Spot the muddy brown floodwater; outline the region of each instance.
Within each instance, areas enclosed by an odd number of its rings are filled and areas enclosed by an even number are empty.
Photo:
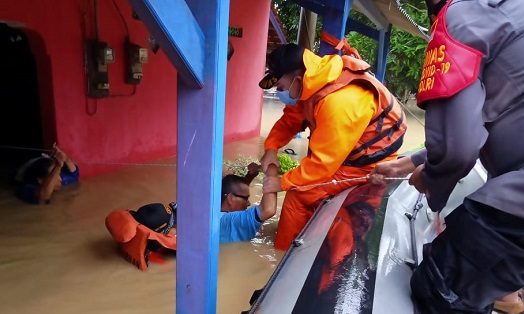
[[[14,198],[11,191],[3,185],[0,191],[0,274],[0,314],[25,314],[42,313],[65,314],[78,313],[115,314],[170,314],[175,312],[176,257],[167,258],[162,264],[152,263],[147,272],[139,271],[116,254],[114,245],[104,225],[105,216],[111,211],[117,209],[135,209],[146,203],[172,201],[176,193],[176,160],[167,159],[159,161],[154,165],[137,165],[102,175],[83,179],[78,187],[65,188],[54,196],[51,204],[44,206],[27,205]],[[273,272],[284,252],[275,251],[272,246],[278,218],[278,214],[264,224],[260,234],[250,242],[226,244],[220,246],[217,314],[236,314],[249,308],[248,302],[254,290],[262,288]],[[224,160],[233,160],[240,154],[258,157],[263,142],[274,122],[281,116],[283,105],[277,101],[266,98],[263,110],[261,136],[253,139],[227,144],[224,148]],[[408,113],[408,130],[402,152],[423,144],[423,126]],[[307,152],[307,134],[301,134],[300,138],[293,139],[285,148],[292,148],[298,155],[294,158],[301,159]],[[258,203],[261,196],[260,182],[255,181],[251,186],[252,203]],[[279,193],[279,209],[285,194]]]

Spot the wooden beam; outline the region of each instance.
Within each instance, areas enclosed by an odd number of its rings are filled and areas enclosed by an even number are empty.
[[[316,30],[317,20],[317,14],[311,11],[301,7],[300,13],[300,17],[298,33],[297,40],[298,45],[313,50],[315,41]]]
[[[277,20],[276,16],[274,14],[273,10],[270,10],[270,14],[269,17],[270,21],[278,36],[282,44],[288,44],[287,39],[283,31],[281,26]]]

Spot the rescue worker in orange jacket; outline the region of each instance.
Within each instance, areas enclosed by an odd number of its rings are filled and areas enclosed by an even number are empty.
[[[285,145],[299,132],[304,130],[304,126],[310,128],[309,153],[301,161],[298,167],[285,173],[282,177],[264,177],[264,193],[270,192],[287,191],[282,208],[275,241],[275,248],[286,250],[308,221],[322,200],[336,194],[349,187],[365,181],[340,181],[365,177],[373,168],[376,162],[397,158],[396,151],[400,148],[406,128],[403,112],[394,96],[369,72],[370,66],[361,59],[351,56],[328,55],[321,58],[309,50],[294,44],[286,44],[275,49],[268,57],[268,72],[259,85],[263,88],[270,88],[276,85],[278,97],[285,105],[283,116],[275,123],[264,144],[264,153],[260,161],[264,171],[271,162],[279,165],[277,154],[278,150]],[[337,184],[330,183],[335,180]]]

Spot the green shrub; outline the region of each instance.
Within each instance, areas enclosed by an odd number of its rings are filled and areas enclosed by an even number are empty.
[[[228,172],[242,177],[246,175],[248,170],[247,167],[250,164],[254,162],[255,163],[260,164],[258,159],[251,157],[247,157],[242,155],[238,155],[234,161],[225,160],[224,165]]]
[[[251,157],[247,157],[242,155],[238,155],[234,161],[226,160],[224,161],[224,165],[228,172],[240,176],[245,176],[247,173],[247,166],[251,163],[255,163],[260,164],[259,160],[255,158]],[[282,153],[278,153],[277,155],[281,168],[280,174],[283,174],[288,171],[297,167],[298,167],[299,163],[298,161],[292,159],[288,154]]]

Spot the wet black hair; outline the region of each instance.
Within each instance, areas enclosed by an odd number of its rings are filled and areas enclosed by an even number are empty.
[[[49,174],[49,169],[52,165],[54,163],[53,159],[46,157],[41,157],[32,163],[25,172],[23,179],[23,182],[29,184],[39,184],[38,179],[46,179]]]
[[[231,174],[227,174],[229,175],[224,176],[222,180],[221,201],[222,204],[225,200],[228,194],[233,193],[237,186],[241,184],[246,184],[244,178],[237,175]]]

